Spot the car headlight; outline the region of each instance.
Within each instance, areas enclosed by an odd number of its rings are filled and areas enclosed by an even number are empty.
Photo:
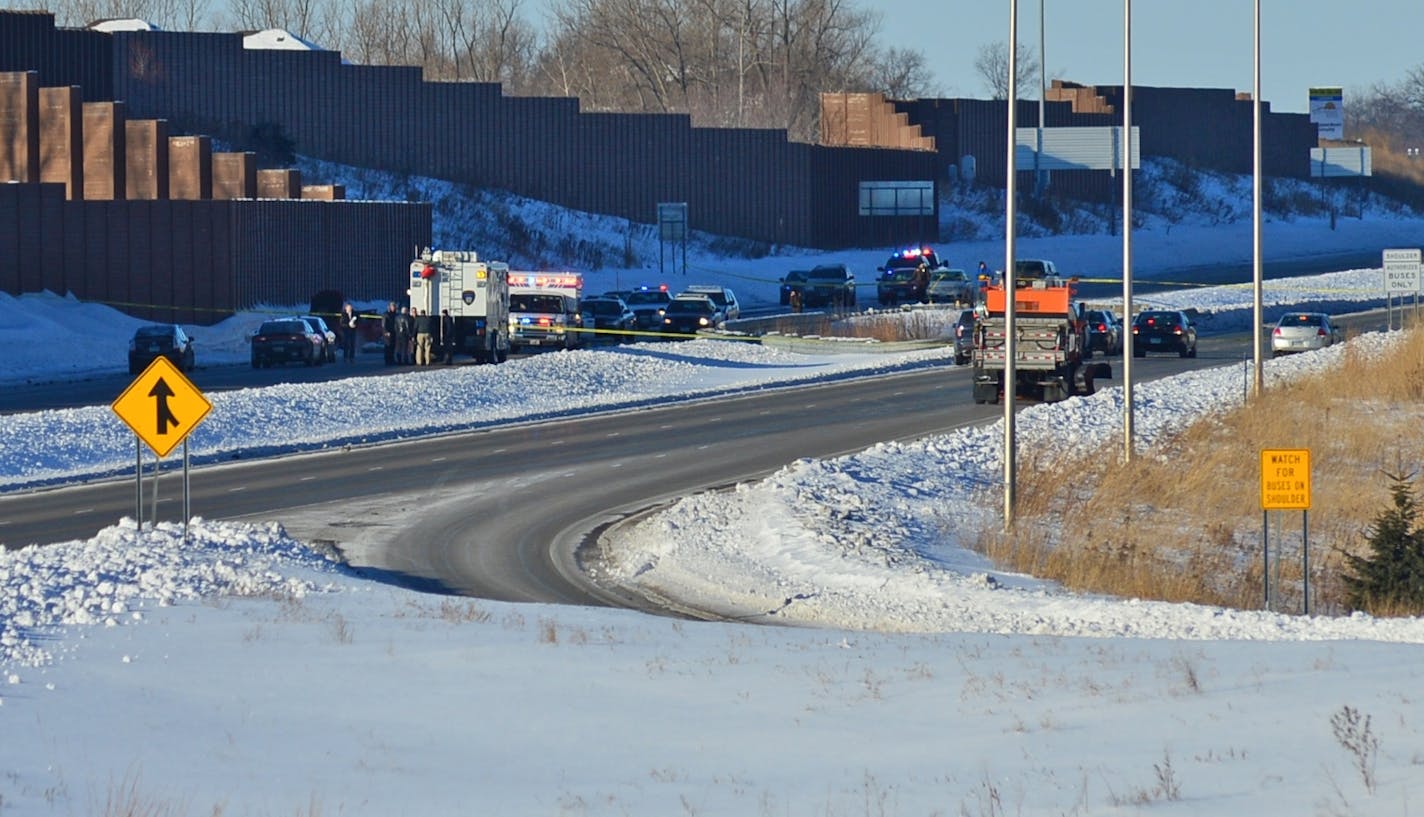
[[[708,326],[710,323],[710,319],[704,316],[699,318],[699,326]]]

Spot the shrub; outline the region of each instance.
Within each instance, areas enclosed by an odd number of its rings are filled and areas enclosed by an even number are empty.
[[[1366,534],[1369,549],[1365,555],[1346,554],[1345,563],[1350,573],[1343,578],[1349,604],[1355,609],[1370,612],[1408,613],[1424,611],[1424,530],[1415,523],[1419,509],[1415,499],[1411,480],[1406,476],[1387,474],[1392,481],[1391,490],[1393,506],[1379,514]]]

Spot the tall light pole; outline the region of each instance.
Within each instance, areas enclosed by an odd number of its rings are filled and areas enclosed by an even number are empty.
[[[1015,415],[1016,391],[1015,292],[1016,192],[1016,141],[1017,119],[1016,113],[1017,95],[1016,89],[1017,67],[1017,20],[1018,0],[1011,0],[1008,57],[1007,130],[1005,266],[1002,281],[1004,292],[1005,338],[1004,345],[1005,360],[1003,377],[1004,425],[1003,457],[1004,475],[1004,531],[1011,531],[1014,523],[1016,464]]]
[[[1123,99],[1123,173],[1122,177],[1123,221],[1123,329],[1126,330],[1133,316],[1132,285],[1132,224],[1131,107],[1131,0],[1124,0],[1124,76]],[[1134,404],[1132,382],[1133,337],[1130,331],[1123,331],[1123,365],[1124,429],[1124,461],[1131,462],[1135,454],[1134,433]]]
[[[1038,115],[1036,137],[1036,147],[1034,160],[1035,182],[1035,193],[1041,197],[1046,186],[1046,172],[1041,167],[1041,155],[1043,151],[1043,142],[1045,123],[1046,76],[1045,31],[1045,16],[1044,12],[1045,0],[1039,0],[1040,64],[1040,91],[1038,105]]]
[[[1263,389],[1263,356],[1262,327],[1264,322],[1263,309],[1262,209],[1262,141],[1260,33],[1260,0],[1254,0],[1254,43],[1253,58],[1254,72],[1252,100],[1254,109],[1253,130],[1253,353],[1254,360],[1253,396],[1259,396]]]

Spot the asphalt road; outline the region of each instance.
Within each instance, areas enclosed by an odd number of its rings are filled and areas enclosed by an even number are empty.
[[[204,365],[202,357],[201,329],[197,331],[198,368],[187,376],[204,393],[263,386],[281,382],[317,383],[354,376],[376,376],[408,371],[410,367],[384,367],[381,352],[362,351],[353,365],[338,363],[309,368],[295,365],[253,371],[248,365]],[[120,362],[112,372],[76,380],[31,383],[0,390],[0,414],[108,404],[118,397],[133,379]],[[1190,281],[1208,284],[1249,282],[1255,272],[1250,264],[1238,265],[1186,265],[1135,280],[1134,292],[1144,294],[1176,287],[1158,284],[1153,281]],[[1378,251],[1326,254],[1307,259],[1265,263],[1263,271],[1266,278],[1297,276],[1346,269],[1378,266],[1383,262]],[[1121,296],[1121,283],[1083,283],[1079,295],[1086,300]],[[782,311],[774,307],[746,308],[747,316]],[[469,359],[461,357],[457,365],[474,365]],[[122,360],[122,349],[115,350],[116,360]],[[865,286],[873,286],[873,282],[861,282],[863,298]],[[1091,271],[1079,271],[1091,279]]]
[[[609,521],[681,495],[767,474],[800,457],[824,457],[863,449],[881,441],[916,438],[1001,416],[1002,406],[972,404],[969,367],[945,366],[922,371],[797,388],[773,389],[658,408],[502,428],[374,447],[195,468],[191,480],[191,513],[209,519],[274,519],[305,540],[331,543],[378,577],[415,587],[508,601],[596,604],[625,604],[583,581],[574,553],[586,534]],[[124,479],[0,497],[0,540],[11,546],[85,538],[135,510],[135,481]],[[1134,377],[1140,381],[1241,356],[1208,338],[1196,360],[1157,356],[1134,361]],[[158,480],[158,512],[163,520],[181,519],[181,477],[167,473]],[[153,496],[146,480],[145,517]]]

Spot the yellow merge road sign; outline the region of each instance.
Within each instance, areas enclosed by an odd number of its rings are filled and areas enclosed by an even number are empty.
[[[211,404],[168,358],[158,356],[111,405],[113,411],[162,459],[197,426],[211,410]]]
[[[1261,505],[1263,510],[1308,510],[1310,506],[1310,453],[1308,449],[1262,449],[1261,454]]]

